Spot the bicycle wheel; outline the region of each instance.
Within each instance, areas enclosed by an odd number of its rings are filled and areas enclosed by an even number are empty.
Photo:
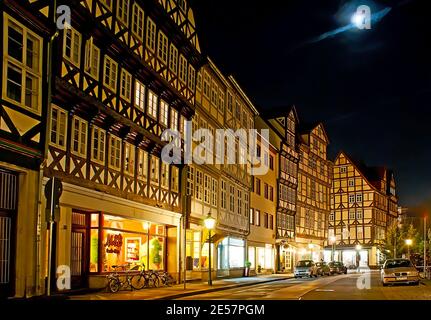
[[[110,279],[108,283],[108,288],[110,292],[114,293],[118,292],[121,286],[120,281],[117,279]]]
[[[152,273],[149,277],[148,281],[149,287],[153,287],[158,288],[160,285],[159,277],[154,273]]]
[[[138,275],[133,276],[131,282],[132,288],[136,290],[140,290],[144,288],[146,283],[146,279],[145,279],[144,275],[140,274]]]

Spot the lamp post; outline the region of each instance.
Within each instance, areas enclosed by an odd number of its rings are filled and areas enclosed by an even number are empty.
[[[206,228],[209,232],[208,247],[209,252],[208,257],[209,257],[208,276],[208,285],[211,286],[212,286],[212,282],[211,265],[211,231],[215,228],[216,220],[211,216],[211,212],[209,212],[207,217],[204,221],[204,224]]]
[[[336,238],[335,236],[331,236],[330,239],[332,246],[331,261],[334,261],[335,255],[335,246]]]
[[[408,259],[410,259],[410,246],[412,245],[413,241],[412,239],[406,239],[405,242],[407,246],[408,250]]]

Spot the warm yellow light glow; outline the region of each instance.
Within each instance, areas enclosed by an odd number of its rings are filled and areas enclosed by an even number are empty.
[[[357,246],[356,244],[356,250],[359,251],[362,249],[362,246],[358,244]]]
[[[308,245],[309,249],[313,249],[314,248],[314,244],[311,243]]]
[[[211,218],[211,214],[208,214],[207,218],[204,220],[204,224],[206,228],[206,229],[211,230],[213,230],[215,227],[216,221],[212,216]]]
[[[331,236],[330,238],[331,244],[335,243],[336,239],[336,237],[335,236]]]
[[[150,224],[147,222],[143,222],[143,229],[146,231],[148,231],[150,227]]]
[[[303,256],[304,255],[307,253],[307,250],[305,249],[301,249],[300,252]]]
[[[410,239],[406,239],[405,241],[406,245],[411,246],[413,242],[414,241]]]

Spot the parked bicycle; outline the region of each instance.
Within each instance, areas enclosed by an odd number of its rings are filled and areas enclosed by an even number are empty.
[[[134,267],[132,270],[137,271],[140,273],[134,276],[133,275],[131,286],[136,290],[140,290],[144,288],[149,288],[153,287],[158,288],[160,285],[160,281],[157,273],[152,270],[145,270],[145,265],[141,264]]]
[[[159,278],[161,283],[165,286],[170,286],[176,283],[175,279],[167,272],[165,271],[160,271],[158,272],[158,276]]]
[[[132,290],[134,289],[132,283],[134,276],[128,272],[129,265],[124,265],[120,266],[112,266],[112,267],[115,271],[106,276],[108,281],[107,287],[110,292],[115,293],[119,291],[120,289],[125,288]],[[126,271],[124,274],[119,274],[119,270]]]

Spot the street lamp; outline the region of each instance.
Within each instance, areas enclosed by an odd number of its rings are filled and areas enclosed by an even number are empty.
[[[215,228],[216,220],[211,216],[211,212],[209,212],[207,217],[204,221],[205,228],[208,229],[209,233],[209,239],[208,244],[209,242],[209,249],[208,247],[209,252],[209,256],[208,254],[209,260],[209,265],[208,270],[209,274],[208,283],[209,286],[212,286],[211,264],[211,231]]]
[[[336,238],[335,236],[331,236],[330,239],[332,246],[331,262],[332,261],[334,261],[335,255],[335,246]]]
[[[410,246],[412,245],[413,241],[412,239],[406,239],[405,242],[408,248],[408,259],[410,259]]]

